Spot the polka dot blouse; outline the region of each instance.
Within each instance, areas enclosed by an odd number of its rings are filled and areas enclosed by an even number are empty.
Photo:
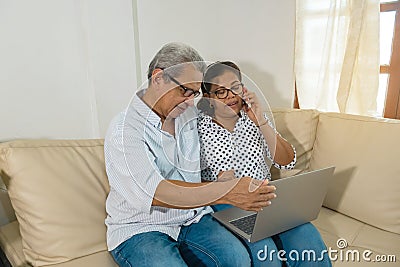
[[[208,181],[213,181],[217,180],[219,172],[234,169],[234,174],[236,178],[247,176],[257,179],[271,179],[270,166],[272,165],[279,169],[293,169],[296,162],[296,152],[293,146],[294,154],[294,160],[287,165],[281,165],[273,161],[266,142],[260,130],[248,116],[244,111],[241,111],[241,116],[236,123],[233,132],[231,132],[214,122],[211,117],[201,112],[199,116],[198,125],[200,144],[202,179]],[[268,118],[265,116],[270,126],[277,132]]]

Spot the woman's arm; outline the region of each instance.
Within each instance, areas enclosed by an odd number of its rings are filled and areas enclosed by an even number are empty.
[[[273,129],[269,122],[265,116],[262,108],[258,100],[258,98],[254,92],[249,92],[246,88],[244,91],[243,97],[246,102],[252,105],[250,109],[247,105],[243,108],[249,117],[259,128],[267,144],[274,162],[280,165],[287,165],[291,163],[295,158],[295,153],[293,147]]]
[[[293,161],[295,156],[294,151],[290,143],[289,143],[283,138],[278,134],[275,131],[269,124],[265,118],[258,126],[263,135],[264,139],[265,139],[269,149],[274,162],[280,165],[287,165]]]

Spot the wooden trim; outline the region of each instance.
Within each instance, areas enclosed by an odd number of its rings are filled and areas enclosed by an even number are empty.
[[[380,11],[383,12],[395,11],[400,9],[400,1],[396,1],[398,2],[381,3],[380,6]]]
[[[390,69],[390,66],[388,65],[381,65],[380,68],[380,73],[389,73]]]
[[[399,91],[396,92],[395,90],[388,90],[386,97],[386,102],[384,112],[384,117],[387,118],[396,118],[400,119],[399,114],[399,102],[398,104],[399,96]]]
[[[384,113],[384,117],[391,118],[395,118],[400,119],[400,58],[400,9],[396,12],[395,23],[395,29],[393,38],[392,53],[390,62],[389,75],[388,89],[386,99],[385,109]]]
[[[297,89],[297,84],[295,80],[295,95],[294,99],[293,108],[297,109],[301,109],[300,108],[298,100]]]

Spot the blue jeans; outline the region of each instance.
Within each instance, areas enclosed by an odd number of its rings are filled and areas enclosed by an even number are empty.
[[[205,215],[198,223],[194,223],[188,226],[182,226],[177,242],[166,234],[159,232],[148,232],[135,235],[121,244],[111,252],[112,256],[119,266],[145,266],[154,267],[158,266],[163,267],[196,266],[225,266],[229,267],[234,266],[242,267],[251,265],[250,258],[246,248],[238,238],[220,224],[210,215]]]
[[[332,266],[331,262],[327,253],[327,249],[317,229],[311,224],[311,223],[307,223],[299,226],[276,235],[272,237],[261,240],[255,243],[251,243],[246,240],[242,239],[243,242],[248,249],[252,262],[252,266],[259,267],[257,266],[281,267],[283,262],[290,267],[305,266],[314,267],[328,267]],[[222,210],[231,207],[230,205],[223,204],[221,205],[216,205],[212,207],[215,211]],[[277,255],[280,250],[281,254]]]

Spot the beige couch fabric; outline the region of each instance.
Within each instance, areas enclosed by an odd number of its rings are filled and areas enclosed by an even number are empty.
[[[19,226],[18,222],[16,220],[0,228],[0,239],[1,247],[8,259],[12,266],[16,267],[28,266],[25,257],[23,253],[22,243],[22,239],[20,235]]]
[[[394,234],[377,228],[342,214],[326,208],[322,208],[318,218],[312,222],[319,230],[328,248],[336,251],[331,253],[333,259],[332,263],[334,267],[346,266],[387,267],[392,267],[399,266],[400,252],[400,235]],[[375,257],[384,255],[386,257],[393,254],[397,260],[396,262],[377,262]],[[339,240],[344,240],[348,244],[341,250],[337,244]],[[371,254],[366,254],[370,260],[364,259],[362,254],[367,250],[371,251]],[[359,260],[357,260],[357,254],[350,254],[355,252],[359,253]]]
[[[277,109],[273,111],[275,125],[279,133],[291,144],[296,148],[297,158],[296,166],[294,167],[297,169],[289,174],[294,174],[300,170],[307,170],[309,167],[309,163],[312,153],[318,121],[318,112],[314,110],[297,110]],[[277,177],[288,176],[288,171],[280,171],[272,167],[271,171],[273,179]]]
[[[324,205],[329,208],[382,229],[395,233],[400,234],[400,166],[399,162],[400,140],[400,121],[369,118],[361,116],[339,114],[335,113],[322,113],[319,117],[319,121],[314,148],[311,160],[311,169],[317,169],[332,165],[337,166],[334,176],[334,180],[329,189]]]
[[[7,256],[8,259],[13,267],[27,267],[32,266],[26,262],[22,247],[22,239],[20,235],[18,222],[16,221],[11,223],[4,226],[0,227],[0,244],[5,245],[1,247]],[[88,255],[68,261],[57,264],[45,265],[43,266],[60,267],[99,267],[97,266],[106,267],[116,267],[118,266],[112,258],[111,254],[105,250]]]
[[[87,255],[106,250],[104,220],[106,216],[105,207],[105,201],[109,188],[105,170],[103,152],[103,142],[99,140],[61,141],[30,141],[11,142],[0,149],[0,165],[3,170],[2,177],[10,180],[5,182],[19,223],[24,255],[32,265],[37,266],[64,262]]]

